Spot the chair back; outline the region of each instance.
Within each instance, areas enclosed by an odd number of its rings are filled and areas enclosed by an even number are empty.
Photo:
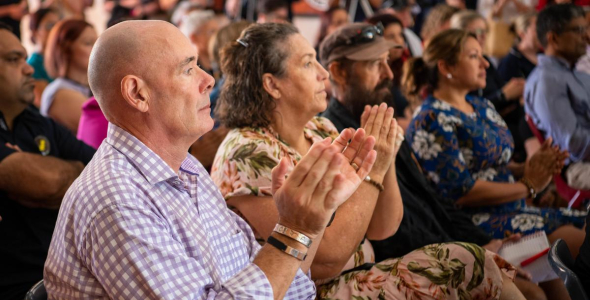
[[[47,295],[46,289],[45,289],[43,280],[41,280],[32,287],[27,293],[25,297],[25,300],[47,300],[48,296]]]
[[[558,239],[552,246],[549,253],[549,261],[552,268],[559,277],[563,280],[567,290],[572,300],[588,300],[584,289],[576,274],[573,272],[574,260],[566,243],[562,239]]]

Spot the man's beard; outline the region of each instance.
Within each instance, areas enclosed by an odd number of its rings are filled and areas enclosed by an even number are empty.
[[[343,103],[345,107],[352,115],[354,119],[360,122],[361,116],[366,105],[379,105],[386,102],[389,106],[393,106],[393,99],[391,91],[392,81],[386,79],[379,83],[373,90],[369,90],[361,86],[356,80],[349,83],[347,90],[343,98]]]

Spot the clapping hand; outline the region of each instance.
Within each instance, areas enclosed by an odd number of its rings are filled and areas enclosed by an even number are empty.
[[[393,118],[394,112],[393,108],[389,107],[384,103],[379,106],[375,106],[371,107],[367,105],[361,117],[361,127],[365,129],[367,133],[375,138],[375,149],[377,152],[377,158],[373,172],[375,175],[370,176],[375,178],[383,177],[394,160],[404,139],[403,130],[397,123],[396,119]]]
[[[558,146],[551,146],[553,140],[549,137],[543,144],[541,148],[536,152],[526,164],[524,177],[528,179],[534,187],[537,192],[544,190],[551,181],[554,174],[559,174],[564,166],[565,164],[565,160],[569,157],[569,153],[566,151],[561,151]]]
[[[373,149],[375,142],[374,137],[366,137],[363,129],[356,130],[346,129],[330,144],[330,137],[314,144],[293,170],[289,177],[285,178],[288,167],[288,160],[284,157],[272,171],[272,192],[279,214],[279,223],[314,238],[325,228],[335,210],[353,194],[372,168],[376,158],[376,153]]]

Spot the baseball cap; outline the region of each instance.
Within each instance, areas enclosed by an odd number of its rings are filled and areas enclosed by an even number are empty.
[[[325,68],[333,61],[342,58],[358,61],[362,61],[378,59],[382,54],[393,48],[403,48],[403,46],[391,41],[383,39],[383,27],[381,24],[373,25],[366,23],[354,23],[341,27],[324,39],[320,46],[320,61]]]

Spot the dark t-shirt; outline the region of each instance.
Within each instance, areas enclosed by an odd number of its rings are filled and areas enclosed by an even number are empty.
[[[3,23],[10,26],[12,28],[12,32],[20,39],[20,20],[15,20],[11,18],[8,16],[0,16],[0,23]],[[9,5],[18,4],[22,1],[20,0],[3,0],[1,1],[0,2],[0,7]]]
[[[471,242],[480,245],[486,245],[491,239],[483,230],[473,224],[468,214],[456,208],[452,200],[443,198],[431,186],[411,156],[412,150],[407,142],[403,142],[396,159],[396,173],[404,209],[404,216],[397,232],[392,236],[382,241],[371,241],[376,257],[376,261],[402,256],[416,249],[430,244],[457,241]],[[348,127],[357,128],[361,127],[359,121],[353,120],[352,116],[336,99],[331,99],[329,106],[322,116],[328,118],[336,127],[340,131]]]
[[[27,208],[10,199],[4,191],[0,191],[0,215],[2,219],[0,223],[0,299],[23,299],[26,292],[33,284],[43,278],[43,268],[57,217],[58,210]],[[4,117],[0,111],[0,162],[16,151],[5,146],[6,142],[17,145],[25,152],[71,160],[80,161],[85,164],[89,162],[94,154],[95,150],[77,139],[65,128],[48,118],[41,116],[37,110],[29,106],[14,121],[13,130],[9,131],[4,120]]]

